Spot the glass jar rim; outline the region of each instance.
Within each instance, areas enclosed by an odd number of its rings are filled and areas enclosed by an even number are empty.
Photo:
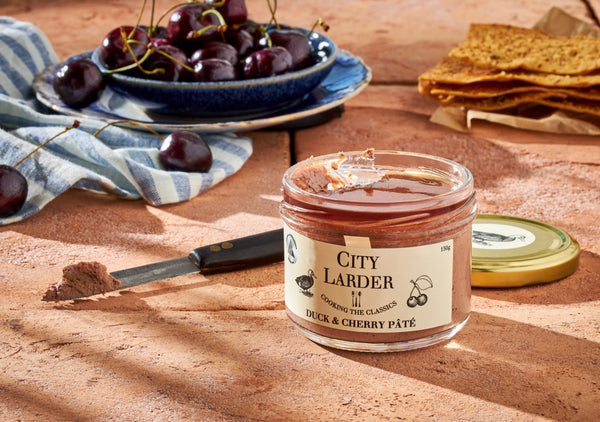
[[[373,169],[398,170],[406,171],[408,169],[430,174],[442,179],[453,187],[450,190],[430,197],[410,200],[370,201],[362,201],[342,199],[338,197],[327,196],[302,189],[294,183],[294,174],[302,168],[320,163],[327,163],[359,157],[364,157],[365,151],[354,151],[330,154],[309,158],[299,162],[289,168],[283,175],[283,187],[284,197],[294,202],[296,206],[306,207],[312,209],[333,212],[366,212],[370,214],[407,213],[417,213],[451,206],[468,200],[473,194],[473,177],[470,171],[463,165],[453,160],[422,153],[388,150],[374,150],[372,161]],[[377,166],[377,158],[393,161],[392,163],[382,167]]]

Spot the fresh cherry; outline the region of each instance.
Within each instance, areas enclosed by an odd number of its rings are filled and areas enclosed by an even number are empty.
[[[247,7],[244,0],[205,0],[206,4],[212,5],[218,11],[219,11],[229,26],[230,25],[237,24],[246,22],[248,13],[247,11]]]
[[[167,136],[164,140],[159,151],[159,160],[164,167],[168,170],[172,170],[190,172],[205,172],[209,171],[212,165],[212,153],[205,140],[198,133],[187,131],[176,131]]]
[[[28,192],[28,184],[26,178],[15,168],[8,165],[0,165],[0,217],[7,217],[13,215],[21,209],[26,200]]]
[[[26,179],[16,168],[25,160],[54,139],[64,133],[72,129],[79,127],[80,122],[75,120],[72,126],[66,128],[62,131],[40,144],[22,158],[13,166],[5,165],[7,164],[0,165],[0,217],[5,217],[10,216],[18,212],[22,207],[26,200],[28,192],[28,183]]]
[[[257,49],[257,42],[251,34],[247,30],[243,29],[231,29],[225,32],[226,41],[230,44],[237,50],[239,58],[243,59],[249,55],[249,54]]]
[[[101,72],[95,64],[90,59],[79,59],[63,64],[56,72],[53,82],[53,86],[54,90],[60,99],[69,106],[75,108],[82,108],[94,102],[98,97],[105,84],[103,76]]]
[[[236,67],[226,60],[215,58],[208,58],[210,59],[198,60],[194,67],[194,79],[199,82],[208,82],[231,81],[239,79],[239,74]]]
[[[259,40],[264,34],[265,30],[263,26],[257,22],[249,18],[244,24],[240,25],[236,25],[234,29],[236,28],[243,29],[249,33],[255,40]]]
[[[209,5],[202,3],[187,4],[175,10],[171,16],[167,28],[168,38],[170,43],[183,49],[188,52],[198,49],[204,42],[220,39],[220,33],[218,29],[220,25],[219,17],[214,13],[210,12],[215,10]]]
[[[234,46],[222,41],[211,41],[206,43],[192,54],[189,60],[193,67],[198,61],[211,58],[223,59],[229,62],[234,66],[239,65],[239,59],[238,52]]]
[[[268,36],[271,40],[272,46],[280,46],[286,48],[292,56],[293,60],[292,70],[300,70],[308,67],[313,64],[313,54],[312,47],[306,35],[296,29],[276,29],[269,32]],[[263,39],[259,43],[264,44]]]
[[[278,75],[290,72],[292,69],[293,59],[288,50],[279,46],[271,48],[266,48],[253,52],[244,60],[243,69],[244,78],[253,79]]]
[[[141,59],[147,51],[147,46],[150,40],[146,32],[141,27],[125,26],[121,26],[110,31],[105,37],[100,48],[100,58],[106,67],[110,69],[115,69],[127,66]]]
[[[162,44],[157,46],[148,59],[144,61],[143,66],[144,70],[150,73],[142,73],[139,69],[135,69],[138,76],[144,77],[156,80],[167,81],[186,81],[191,79],[191,71],[187,69],[187,65],[188,59],[186,54],[180,49],[169,44]]]

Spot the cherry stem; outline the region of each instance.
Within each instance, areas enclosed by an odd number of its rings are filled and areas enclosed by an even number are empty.
[[[147,34],[151,37],[153,36],[156,30],[153,23],[154,19],[155,5],[155,0],[152,0],[151,12],[150,17],[149,34]],[[144,1],[144,6],[142,7],[145,7],[145,0]]]
[[[18,166],[29,157],[35,153],[37,151],[56,138],[61,135],[72,129],[77,128],[79,127],[80,123],[78,120],[75,120],[73,124],[52,137],[48,139],[39,145],[26,155],[13,166],[15,168]]]
[[[157,72],[151,72],[147,71],[141,66],[143,62],[145,62],[150,55],[152,54],[153,50],[149,48],[144,55],[138,60],[133,53],[129,47],[128,47],[135,62],[129,65],[114,69],[109,69],[104,72],[108,74],[117,73],[125,71],[130,70],[137,67],[143,72],[148,74],[153,73]],[[139,43],[138,41],[132,40],[132,43]]]
[[[319,17],[315,22],[308,33],[306,35],[307,37],[314,31],[317,26],[319,26],[326,32],[330,29],[329,25],[322,20],[323,19]]]
[[[146,6],[146,1],[148,0],[143,0],[142,6],[138,15],[137,20],[135,26],[136,29],[140,24],[143,12]]]
[[[96,131],[93,135],[95,138],[99,134],[105,129],[110,126],[117,125],[117,124],[126,123],[136,125],[143,127],[155,135],[162,141],[164,141],[164,137],[156,131],[147,125],[141,122],[130,120],[118,120],[116,121],[112,121],[108,123],[104,126]]]
[[[264,31],[263,36],[264,37],[267,39],[267,46],[268,48],[272,48],[273,46],[272,39],[267,31]]]
[[[221,26],[227,27],[227,24],[222,14],[215,9],[209,9],[205,11],[201,14],[202,19],[203,18],[207,16],[205,15],[212,14],[216,15],[219,20]]]
[[[131,56],[132,60],[133,59],[140,69],[145,70],[141,67],[140,63],[135,55],[135,54],[131,48],[131,44],[140,43],[139,41],[135,40],[131,40],[123,38],[123,45],[127,50]],[[146,51],[146,52],[142,58],[144,60],[149,57],[148,51]],[[121,36],[123,36],[123,27],[121,27]],[[130,32],[133,34],[133,31]]]
[[[187,34],[186,39],[194,39],[199,38],[202,34],[211,29],[216,29],[221,35],[225,41],[224,34],[227,29],[227,24],[224,18],[221,13],[214,9],[209,9],[204,11],[201,15],[202,18],[205,18],[208,14],[212,14],[216,15],[219,21],[219,25],[208,25],[199,30],[191,32],[192,33]]]
[[[136,41],[131,38],[134,34],[137,28],[137,23],[136,26],[134,26],[129,34],[126,33],[123,27],[124,26],[120,26],[120,33],[124,43],[123,48],[123,52],[127,51],[128,47],[129,47],[129,43],[134,41]],[[131,54],[133,54],[130,49],[129,50]]]
[[[191,72],[195,72],[193,71],[195,70],[185,63],[182,62],[176,58],[165,52],[159,49],[153,49],[153,51],[166,57],[176,63],[180,65],[187,70]],[[148,73],[152,73],[154,72],[150,72]],[[149,71],[144,71],[147,72]]]
[[[186,39],[191,40],[191,39],[195,39],[200,37],[206,32],[211,29],[217,29],[217,30],[224,38],[224,32],[226,31],[227,25],[207,25],[201,29],[196,31],[191,32],[187,34]]]
[[[276,18],[277,2],[277,0],[273,0],[273,2],[270,1],[272,0],[267,0],[267,2],[271,15],[271,20],[270,18],[269,24],[274,23],[277,28],[279,28],[279,25]]]

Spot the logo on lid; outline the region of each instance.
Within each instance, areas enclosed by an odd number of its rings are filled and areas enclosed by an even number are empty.
[[[498,224],[473,224],[472,241],[473,248],[486,249],[511,249],[523,247],[532,244],[535,240],[535,235],[531,232],[522,228],[508,225]]]

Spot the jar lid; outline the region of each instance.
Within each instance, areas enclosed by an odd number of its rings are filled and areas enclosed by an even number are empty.
[[[548,224],[532,220],[508,216],[481,214],[475,218],[473,225],[472,248],[472,269],[471,284],[475,287],[487,287],[492,288],[513,287],[552,282],[563,278],[573,273],[578,267],[580,249],[579,244],[564,231]]]

